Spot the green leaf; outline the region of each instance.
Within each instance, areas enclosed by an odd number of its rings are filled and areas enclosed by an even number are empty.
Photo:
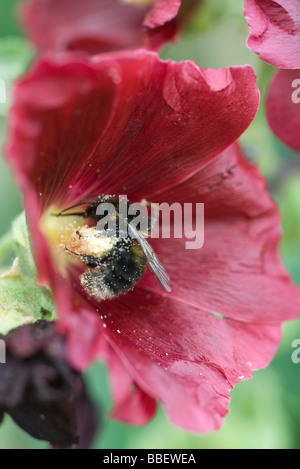
[[[55,311],[52,294],[50,288],[42,287],[37,284],[35,265],[32,255],[29,237],[24,212],[13,222],[11,234],[4,237],[2,252],[6,246],[9,250],[13,249],[16,257],[11,267],[2,273],[0,277],[0,334],[6,334],[13,329],[27,323],[33,323],[41,319],[49,320],[51,321],[55,319]]]
[[[0,334],[6,334],[13,329],[27,323],[33,323],[41,319],[52,320],[54,319],[52,298],[51,293],[48,289],[39,287],[34,279],[21,274],[20,276],[4,277],[0,278]]]

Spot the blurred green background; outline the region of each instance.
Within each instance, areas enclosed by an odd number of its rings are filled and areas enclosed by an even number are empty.
[[[300,364],[294,364],[291,359],[293,339],[300,338],[300,320],[284,325],[282,342],[274,359],[268,368],[254,373],[254,378],[238,384],[231,394],[230,412],[225,419],[222,429],[209,435],[203,436],[184,431],[170,424],[163,410],[159,408],[157,415],[150,424],[142,427],[132,427],[109,419],[111,404],[105,367],[97,363],[86,372],[85,378],[103,416],[103,425],[92,447],[109,449],[136,448],[152,449],[219,448],[300,449]],[[160,56],[177,60],[193,59],[202,67],[220,67],[250,63],[257,73],[257,82],[262,94],[260,110],[253,123],[241,139],[246,153],[261,169],[268,182],[270,192],[279,205],[282,215],[283,240],[281,245],[284,263],[296,282],[300,286],[300,156],[283,145],[272,135],[266,123],[264,113],[264,96],[274,69],[261,61],[246,47],[247,27],[243,15],[243,2],[235,0],[206,0],[188,26],[180,41],[164,49]],[[33,56],[33,51],[23,37],[16,20],[14,11],[18,0],[0,0],[0,77],[6,81],[8,96],[11,82],[24,71]],[[22,211],[22,200],[3,158],[0,162],[0,230],[1,234],[7,232],[13,219]],[[0,428],[0,448],[48,448],[48,444],[31,438],[6,417],[4,423]],[[0,128],[1,148],[5,139],[5,118],[8,106],[0,103]]]

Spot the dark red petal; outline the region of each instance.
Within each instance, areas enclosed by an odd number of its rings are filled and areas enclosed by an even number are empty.
[[[20,16],[30,38],[40,51],[51,50],[79,50],[91,53],[98,53],[116,49],[122,49],[142,45],[145,41],[145,35],[141,26],[146,13],[150,8],[137,8],[117,0],[73,0],[29,0],[22,5]]]
[[[111,413],[111,417],[117,420],[136,425],[143,425],[147,423],[154,417],[156,409],[156,400],[148,395],[138,386],[133,386],[129,391],[126,399],[122,402],[117,405]]]
[[[203,432],[211,431],[219,427],[227,410],[230,389],[238,382],[251,377],[251,369],[266,366],[273,357],[280,339],[280,326],[249,324],[222,319],[181,302],[171,296],[163,297],[159,294],[137,287],[134,292],[134,296],[125,295],[102,306],[105,335],[134,382],[147,394],[161,402],[174,423],[188,429]],[[118,382],[120,370],[112,367],[110,371],[116,375],[114,379]],[[128,414],[122,417],[128,420]],[[124,377],[119,383],[124,383]]]
[[[77,295],[73,295],[73,301],[67,305],[59,303],[59,291],[65,291],[70,287],[66,281],[60,278],[60,282],[54,282],[52,285],[57,300],[57,305],[61,313],[59,324],[59,330],[65,334],[68,338],[68,354],[70,362],[76,369],[81,370],[87,368],[94,359],[100,359],[106,363],[108,367],[112,396],[114,407],[110,417],[129,423],[136,425],[142,425],[146,423],[154,416],[156,409],[156,400],[147,395],[134,381],[118,355],[113,350],[110,344],[109,336],[104,329],[105,324],[102,319],[107,315],[102,316],[98,308],[94,309],[81,298]]]
[[[146,423],[154,416],[156,409],[156,401],[148,396],[147,394],[134,383],[124,364],[122,362],[119,355],[115,352],[107,340],[103,343],[102,341],[98,353],[98,358],[107,363],[114,406],[111,416],[116,419],[122,420],[132,424],[141,425]],[[106,324],[101,321],[102,325]]]
[[[192,177],[180,185],[163,192],[155,198],[155,202],[179,203],[204,203],[204,246],[200,249],[186,249],[187,238],[179,239],[153,239],[151,243],[171,277],[172,297],[199,308],[203,311],[215,312],[221,315],[243,321],[268,322],[278,322],[297,317],[299,310],[299,295],[282,265],[280,258],[279,245],[281,236],[279,212],[276,206],[267,193],[265,183],[256,167],[247,162],[242,156],[238,146],[234,145]],[[142,279],[146,287],[157,288],[152,275]]]
[[[296,151],[300,151],[300,70],[278,70],[273,77],[268,93],[266,101],[266,109],[267,117],[270,127],[278,138],[287,145]]]
[[[103,332],[103,325],[100,317],[98,308],[91,308],[82,298],[74,294],[69,304],[63,304],[57,301],[57,306],[59,313],[59,320],[58,324],[59,330],[68,337],[69,360],[75,368],[82,370],[87,368],[90,364],[98,355],[103,354],[103,349],[107,346]],[[61,281],[60,285],[57,283],[52,285],[56,299],[59,300],[58,295],[59,291],[70,289],[72,286],[65,281]]]
[[[85,320],[79,310],[64,312],[64,317],[75,334],[69,342],[69,351],[73,364],[82,365],[82,355],[86,356],[88,349],[91,354],[91,343],[94,353],[90,358],[97,356],[108,364],[115,408],[111,416],[133,424],[144,424],[154,415],[156,399],[163,404],[171,420],[176,424],[190,430],[205,432],[219,428],[226,413],[230,397],[229,392],[236,383],[252,376],[251,370],[266,366],[273,357],[280,341],[281,327],[276,324],[252,324],[220,318],[173,298],[137,286],[134,292],[97,306],[98,315],[86,309]],[[98,333],[98,347],[96,347],[96,337]],[[90,321],[94,317],[92,328]]]
[[[298,0],[245,0],[244,15],[247,21],[250,32],[247,43],[250,49],[257,53],[261,59],[279,68],[300,68],[300,9]]]
[[[252,69],[248,66],[211,70],[203,70],[191,61],[179,63],[159,60],[156,54],[144,51],[97,56],[92,62],[82,59],[74,59],[68,55],[56,60],[43,59],[34,68],[16,87],[11,118],[10,134],[7,151],[21,186],[28,182],[33,185],[44,207],[56,202],[67,206],[92,193],[127,193],[130,200],[141,200],[184,180],[199,169],[238,138],[249,125],[254,117],[258,107],[259,95]]]
[[[69,355],[74,366],[78,368],[85,368],[96,356],[108,364],[115,408],[112,417],[134,424],[145,424],[155,413],[155,400],[161,401],[173,423],[191,430],[206,432],[219,428],[226,413],[229,400],[229,392],[236,382],[252,377],[251,370],[266,366],[272,358],[279,343],[281,330],[280,325],[254,324],[222,319],[171,296],[167,296],[137,286],[134,291],[115,300],[94,306],[94,310],[84,306],[83,301],[79,301],[60,313],[69,339],[68,345]]]
[[[41,201],[42,205],[46,206],[54,202],[58,203],[63,196],[67,200],[71,182],[75,184],[78,177],[79,168],[76,162],[83,168],[90,153],[103,132],[112,109],[117,94],[114,82],[107,69],[101,73],[86,63],[66,60],[63,64],[54,64],[46,60],[37,63],[31,73],[19,83],[15,91],[15,105],[10,115],[12,133],[9,144],[10,161],[14,168],[21,187],[30,184],[35,188],[36,194]]]

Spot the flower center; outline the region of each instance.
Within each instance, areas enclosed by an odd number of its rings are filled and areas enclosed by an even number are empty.
[[[41,228],[51,247],[52,253],[55,257],[55,264],[63,275],[68,275],[68,258],[76,263],[80,263],[86,267],[80,277],[81,284],[86,292],[99,301],[116,297],[133,289],[144,273],[147,263],[164,290],[170,291],[169,278],[165,270],[147,240],[152,219],[143,218],[147,223],[146,231],[138,230],[132,223],[134,216],[123,217],[123,197],[97,195],[94,201],[84,202],[65,208],[61,211],[51,209],[42,217]],[[127,230],[124,230],[123,223],[126,219]],[[110,227],[110,222],[114,222],[115,230]],[[104,226],[100,224],[105,220]],[[134,208],[132,203],[129,208]],[[108,215],[102,215],[107,211]]]
[[[73,216],[69,217],[59,217],[55,216],[59,211],[55,207],[51,207],[42,217],[40,223],[40,228],[47,240],[51,251],[52,256],[55,262],[55,266],[61,274],[65,276],[67,271],[67,267],[69,263],[70,258],[67,254],[65,247],[71,243],[74,237],[74,233],[82,227],[84,220],[80,217]]]

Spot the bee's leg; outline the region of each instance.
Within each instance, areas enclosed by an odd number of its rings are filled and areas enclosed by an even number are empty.
[[[76,252],[69,249],[65,246],[65,250],[69,253],[73,255],[75,255],[81,258],[82,261],[90,267],[96,267],[102,264],[102,260],[94,256],[88,255],[84,255]]]
[[[58,217],[61,216],[85,216],[86,212],[87,211],[82,212],[78,212],[64,213],[74,208],[78,207],[82,205],[89,205],[91,206],[95,204],[95,201],[83,201],[78,204],[76,204],[65,209],[61,211],[57,214],[52,214],[50,215]]]
[[[57,214],[52,214],[50,215],[58,217],[61,216],[83,216],[83,217],[85,216],[85,212],[80,212],[64,213],[61,212]]]

